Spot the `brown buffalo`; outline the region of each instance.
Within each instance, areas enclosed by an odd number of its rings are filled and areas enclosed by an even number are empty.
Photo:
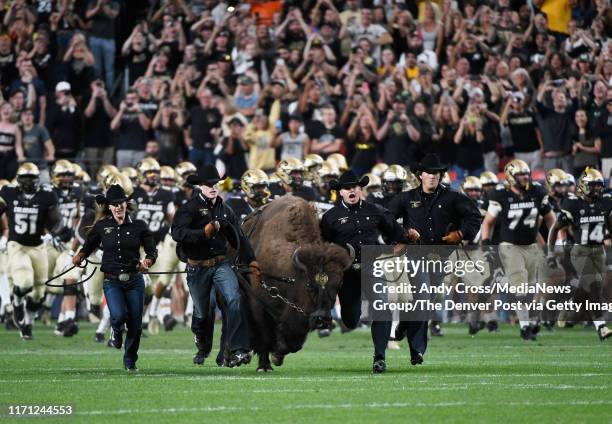
[[[249,238],[262,271],[262,281],[271,288],[271,293],[260,284],[253,282],[246,296],[253,347],[259,358],[258,371],[272,371],[268,355],[272,354],[272,362],[277,366],[281,366],[286,354],[300,351],[311,329],[328,328],[331,324],[330,310],[333,306],[342,281],[343,272],[352,262],[351,255],[340,246],[322,241],[316,209],[303,199],[291,195],[287,195],[277,199],[246,219],[242,227]],[[298,311],[279,298],[270,296],[276,294],[276,290],[282,296],[304,311]],[[295,279],[290,283],[289,278]]]

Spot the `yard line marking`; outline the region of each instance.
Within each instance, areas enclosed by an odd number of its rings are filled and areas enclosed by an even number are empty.
[[[381,403],[369,403],[361,404],[357,403],[337,404],[299,404],[285,405],[279,408],[284,410],[303,409],[351,409],[358,408],[369,409],[373,408],[380,409],[385,408],[412,407],[453,407],[476,406],[490,406],[489,402],[470,402],[463,401],[459,402],[403,402]],[[212,412],[230,412],[270,410],[270,407],[261,407],[253,406],[249,407],[239,406],[215,406],[191,408],[171,408],[137,409],[74,411],[72,415],[82,415],[86,416],[101,415],[157,414],[164,413],[182,413],[197,412],[201,413]],[[539,402],[532,402],[528,401],[518,402],[504,402],[503,404],[509,406],[534,406],[538,407],[547,406],[559,406],[563,405],[578,406],[607,405],[612,405],[612,400],[588,401],[590,400],[570,400],[555,402],[551,401]]]

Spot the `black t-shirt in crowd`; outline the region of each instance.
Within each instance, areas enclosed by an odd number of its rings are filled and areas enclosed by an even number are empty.
[[[146,48],[142,51],[137,51],[131,49],[127,57],[127,63],[129,78],[130,85],[134,83],[139,77],[144,75],[146,71],[151,58],[151,54]]]
[[[477,142],[476,133],[472,134],[465,130],[462,138],[457,150],[457,157],[455,163],[462,168],[472,171],[484,166],[484,161],[481,143]]]
[[[346,140],[346,134],[344,130],[336,124],[331,128],[327,128],[322,122],[318,121],[314,121],[309,125],[307,126],[306,131],[307,135],[312,139],[316,139],[320,143],[324,143],[328,144],[333,143],[337,139],[341,139]],[[331,153],[320,153],[324,157]]]
[[[149,134],[141,125],[139,121],[139,112],[125,111],[122,116],[118,130],[116,141],[116,149],[121,150],[138,150],[142,151],[145,150],[146,144],[149,138]]]
[[[510,130],[515,152],[522,153],[527,153],[539,150],[540,146],[537,140],[536,132],[537,124],[536,118],[534,113],[526,111],[522,112],[510,112],[508,115],[508,126]]]
[[[56,152],[71,152],[79,149],[79,139],[81,123],[81,112],[76,106],[72,107],[61,107],[56,104],[52,104],[47,115],[46,126],[50,134],[55,146]]]
[[[190,132],[193,142],[193,147],[197,149],[202,149],[206,148],[213,149],[215,141],[210,131],[215,128],[219,128],[221,124],[222,118],[220,111],[216,108],[202,108],[199,104],[191,109],[186,125],[187,127],[191,127]]]
[[[113,145],[112,134],[110,127],[111,118],[105,111],[103,102],[99,97],[96,101],[96,106],[94,114],[90,118],[84,117],[84,133],[83,137],[84,147],[97,148],[111,147]],[[90,100],[88,97],[83,103],[84,108],[86,108]]]

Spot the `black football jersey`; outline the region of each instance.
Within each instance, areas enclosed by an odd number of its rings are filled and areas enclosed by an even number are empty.
[[[77,224],[75,219],[79,213],[81,199],[83,195],[81,187],[77,184],[73,184],[69,190],[63,190],[57,187],[52,187],[58,199],[58,206],[62,221],[63,226],[68,228],[73,231],[75,230]]]
[[[0,191],[0,202],[6,203],[6,210],[9,226],[9,241],[15,241],[26,246],[37,246],[42,243],[41,238],[48,226],[53,224],[49,222],[50,209],[57,207],[58,201],[57,197],[52,188],[48,186],[44,186],[40,188],[32,195],[25,195],[17,186],[11,185],[5,185]]]
[[[608,228],[607,222],[612,212],[612,196],[609,194],[605,194],[599,199],[592,203],[590,203],[582,197],[577,196],[574,194],[569,194],[563,201],[561,206],[562,212],[569,218],[571,229],[575,243],[582,245],[602,245]]]
[[[161,189],[148,193],[142,187],[135,187],[132,197],[136,204],[135,218],[143,221],[147,223],[149,229],[153,235],[156,243],[162,240],[168,230],[166,220],[167,211],[174,209],[174,194],[169,190]]]
[[[507,188],[503,187],[498,188],[490,193],[488,212],[494,215],[500,223],[500,242],[505,242],[517,245],[527,245],[535,243],[538,232],[537,224],[538,222],[538,216],[543,216],[551,211],[551,207],[548,201],[546,193],[542,186],[533,182],[527,192],[519,195]]]
[[[392,200],[394,196],[384,196],[383,192],[377,191],[379,192],[374,192],[369,194],[366,198],[366,201],[379,205],[385,208],[388,208],[388,203]]]
[[[241,223],[254,209],[248,202],[244,196],[239,194],[233,193],[228,196],[225,200],[226,205],[230,207]]]

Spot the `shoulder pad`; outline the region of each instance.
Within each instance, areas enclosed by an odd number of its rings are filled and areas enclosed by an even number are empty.
[[[41,186],[41,190],[48,192],[52,192],[53,191],[53,187],[52,185],[44,184],[42,185]]]
[[[378,191],[376,192],[371,193],[373,197],[380,198],[384,198],[384,196],[382,192]]]
[[[608,199],[612,198],[612,194],[608,193],[604,193],[602,196],[602,198]]]
[[[577,197],[575,193],[567,193],[567,194],[566,198],[571,200],[575,200],[578,199],[578,195]]]

